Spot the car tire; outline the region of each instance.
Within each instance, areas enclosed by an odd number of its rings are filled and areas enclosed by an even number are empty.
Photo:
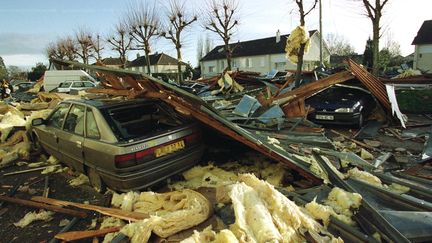
[[[364,117],[362,113],[360,113],[358,120],[357,126],[359,127],[357,128],[362,128],[364,124]]]
[[[104,193],[106,190],[106,186],[102,179],[98,173],[95,168],[87,167],[87,170],[86,170],[88,178],[89,178],[90,184],[96,191],[100,193]]]
[[[32,152],[33,150],[35,154],[41,154],[45,153],[45,152],[41,144],[37,135],[33,133],[32,136],[32,141],[31,146]]]

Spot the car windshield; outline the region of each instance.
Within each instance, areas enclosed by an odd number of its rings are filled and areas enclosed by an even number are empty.
[[[71,83],[72,82],[66,82],[62,83],[58,86],[61,88],[66,88],[70,87]]]
[[[112,107],[100,110],[101,111],[110,125],[118,140],[123,141],[132,140],[152,136],[169,130],[183,124],[184,118],[181,117],[169,107],[162,104],[158,104],[154,102],[148,102],[150,103],[145,103]]]

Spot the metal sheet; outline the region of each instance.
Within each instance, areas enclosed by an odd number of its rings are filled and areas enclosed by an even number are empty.
[[[432,157],[432,128],[430,134],[429,132],[429,137],[425,145],[422,156],[422,159],[429,159],[427,158]]]
[[[414,242],[432,242],[432,212],[424,212],[402,211],[393,211],[383,210],[379,212],[390,222],[405,236],[409,239]]]
[[[233,113],[242,117],[248,117],[256,111],[261,105],[256,98],[253,97],[248,95],[244,95],[238,104],[232,112]]]

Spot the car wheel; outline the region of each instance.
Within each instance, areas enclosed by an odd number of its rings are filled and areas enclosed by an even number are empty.
[[[98,192],[100,193],[104,193],[106,190],[106,186],[105,184],[96,170],[96,169],[88,167],[87,168],[87,175],[89,178],[90,183],[93,188]]]
[[[31,147],[34,152],[34,153],[39,154],[44,153],[44,151],[39,140],[38,136],[35,134],[33,134],[32,137],[32,142]]]
[[[358,125],[357,123],[358,128],[362,128],[364,124],[364,117],[362,113],[360,113],[360,115],[358,119]]]

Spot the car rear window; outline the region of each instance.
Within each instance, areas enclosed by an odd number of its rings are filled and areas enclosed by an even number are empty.
[[[118,106],[109,108],[101,109],[102,113],[111,127],[118,140],[124,141],[147,137],[162,133],[179,126],[183,125],[186,120],[168,106],[162,103],[150,102],[148,103],[134,104],[130,104],[123,106]]]

